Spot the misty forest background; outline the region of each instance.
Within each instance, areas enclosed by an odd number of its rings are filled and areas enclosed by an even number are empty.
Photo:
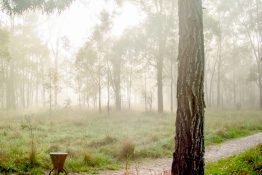
[[[57,108],[75,106],[85,109],[108,110],[107,108],[119,110],[136,109],[144,110],[173,111],[176,105],[177,52],[178,36],[177,4],[171,1],[155,2],[134,2],[137,7],[146,14],[146,19],[137,26],[128,29],[119,37],[114,37],[109,34],[112,27],[114,18],[117,14],[117,8],[110,13],[104,9],[99,16],[99,21],[80,49],[76,51],[70,50],[70,40],[65,36],[58,37],[55,42],[43,41],[37,32],[37,27],[41,13],[29,13],[22,16],[14,15],[9,17],[2,14],[1,27],[1,70],[0,99],[1,109],[5,110],[39,108]],[[213,2],[205,1],[204,13],[206,64],[205,95],[207,107],[228,108],[262,108],[261,32],[261,13],[258,2],[254,1],[239,1],[219,1]]]
[[[42,174],[51,168],[49,151],[65,151],[70,154],[65,166],[69,171],[95,173],[106,169],[110,170],[121,169],[131,163],[138,163],[151,159],[171,157],[174,149],[175,114],[177,105],[178,45],[178,8],[176,0],[154,0],[140,1],[136,0],[76,1],[67,0],[62,4],[56,4],[59,8],[53,9],[52,5],[45,7],[44,12],[31,7],[25,13],[26,1],[10,11],[7,1],[0,1],[0,158],[0,172],[7,172]],[[205,129],[205,145],[216,144],[234,138],[245,136],[262,131],[262,0],[203,0],[203,7],[205,55],[205,75],[204,86],[206,110]],[[65,15],[63,23],[67,23],[68,12],[73,5],[94,12],[94,18],[83,16],[73,19],[79,23],[90,23],[89,29],[79,42],[75,42],[67,35],[63,35],[63,25],[53,28],[56,24],[55,19]],[[251,174],[257,171],[255,166],[261,167],[261,159],[254,158],[254,166],[231,164],[226,161],[224,165],[214,166],[207,166],[207,172],[211,174],[218,172],[226,174],[239,171],[239,167],[244,167],[244,171]],[[115,30],[122,28],[121,23],[115,23],[126,5],[127,9],[135,8],[139,13],[136,17],[140,19],[137,24],[126,27],[122,32],[115,34]],[[261,146],[256,150],[251,150],[250,154],[261,153]],[[130,12],[122,22],[133,19]],[[77,32],[71,24],[72,35]],[[103,8],[95,8],[102,4]],[[220,166],[220,170],[213,168]]]

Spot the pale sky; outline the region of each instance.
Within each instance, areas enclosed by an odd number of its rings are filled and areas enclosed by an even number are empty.
[[[141,12],[138,7],[128,1],[122,4],[121,8],[118,7],[114,0],[97,0],[86,3],[79,1],[74,2],[70,7],[70,8],[64,11],[60,14],[41,15],[37,29],[38,32],[44,43],[45,43],[54,48],[55,48],[57,39],[66,36],[70,41],[71,51],[71,57],[66,59],[75,59],[74,55],[77,51],[88,39],[93,30],[95,25],[99,24],[99,18],[101,10],[105,10],[111,14],[115,9],[119,9],[118,10],[114,19],[111,34],[116,37],[120,37],[124,30],[137,25],[145,19],[146,15]],[[64,88],[60,93],[59,98],[58,96],[60,102],[63,102],[67,99],[71,99],[73,103],[77,103],[77,96],[73,89],[68,88]],[[59,63],[62,63],[65,58],[63,57],[59,57]],[[54,55],[50,54],[51,58]]]
[[[78,1],[74,2],[70,7],[70,8],[64,11],[60,14],[42,15],[38,29],[40,35],[44,42],[48,41],[49,46],[51,43],[55,45],[57,39],[64,36],[69,37],[73,51],[76,52],[79,47],[86,41],[92,32],[94,27],[99,21],[99,16],[100,12],[104,9],[110,13],[117,8],[117,4],[113,1],[107,0],[109,1],[100,0],[85,3]],[[117,37],[121,36],[122,32],[126,29],[133,26],[137,25],[145,19],[145,15],[133,4],[129,2],[125,2],[122,6],[117,12],[117,14],[114,19],[114,23],[112,27],[112,34]]]

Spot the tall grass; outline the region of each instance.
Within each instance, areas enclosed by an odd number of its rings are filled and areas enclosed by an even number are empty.
[[[262,173],[262,144],[261,144],[256,147],[250,150],[235,156],[213,163],[208,164],[206,167],[206,174],[222,175],[237,174],[242,175],[240,174],[247,175],[261,175]]]
[[[164,157],[171,157],[174,147],[175,115],[168,113],[163,114],[134,112],[111,113],[109,116],[105,113],[100,115],[94,112],[81,111],[72,109],[67,111],[61,110],[54,111],[50,117],[47,110],[35,113],[30,117],[31,127],[24,127],[29,125],[24,116],[28,112],[21,112],[17,113],[13,112],[5,113],[0,111],[0,172],[16,172],[20,173],[27,172],[34,172],[34,174],[41,174],[52,167],[48,152],[55,151],[65,151],[70,153],[65,166],[68,171],[94,173],[102,169],[117,169],[125,166],[126,158],[128,156],[128,163],[133,162],[139,162],[148,159]],[[257,132],[262,131],[262,112],[253,110],[227,111],[208,110],[206,113],[205,130],[206,145],[223,142],[225,140],[243,136]],[[126,140],[132,141],[125,145]]]

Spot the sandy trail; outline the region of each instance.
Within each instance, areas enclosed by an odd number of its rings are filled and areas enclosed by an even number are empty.
[[[207,162],[211,162],[226,158],[244,151],[249,149],[261,143],[262,143],[262,132],[246,137],[230,140],[225,142],[221,144],[209,146],[206,150],[205,158]],[[126,173],[126,170],[110,171],[105,171],[100,173],[100,175],[169,175],[172,159],[168,158],[170,159],[157,159],[144,163],[133,165],[132,164]]]
[[[206,149],[205,158],[207,162],[213,162],[221,159],[226,158],[239,153],[247,150],[261,143],[262,143],[262,132],[256,134],[241,138],[235,139],[230,140],[220,144],[208,146]],[[127,171],[123,169],[122,170],[112,171],[107,170],[107,171],[100,172],[99,175],[170,175],[170,170],[172,161],[173,160],[169,158],[166,158],[162,159],[155,159],[147,162],[136,164],[131,165]],[[86,175],[86,173],[69,173],[69,175],[82,175],[80,174]],[[47,172],[46,175],[48,174]]]

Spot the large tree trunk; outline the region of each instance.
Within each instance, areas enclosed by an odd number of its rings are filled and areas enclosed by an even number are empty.
[[[178,68],[177,98],[178,102],[176,125],[175,151],[173,156],[172,175],[204,175],[204,135],[203,131],[204,123],[204,110],[205,106],[204,99],[204,49],[203,23],[202,4],[202,0],[178,0],[179,10],[179,45]]]

